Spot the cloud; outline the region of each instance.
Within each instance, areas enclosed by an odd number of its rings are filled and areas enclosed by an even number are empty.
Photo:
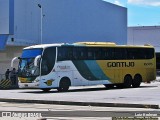
[[[160,6],[160,0],[128,0],[128,3],[131,4],[143,5],[150,6]]]
[[[122,0],[104,0],[102,1],[110,2],[117,5],[122,6],[124,6],[122,2],[119,2]]]
[[[115,0],[114,3],[115,4],[120,6],[124,6],[119,2],[121,1]]]

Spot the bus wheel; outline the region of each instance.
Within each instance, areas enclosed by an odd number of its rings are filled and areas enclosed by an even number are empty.
[[[132,77],[130,75],[126,75],[124,79],[124,84],[123,84],[125,88],[130,88],[132,84]]]
[[[141,75],[137,74],[133,77],[135,78],[132,80],[132,87],[137,88],[135,87],[139,87],[142,81],[142,79]]]
[[[52,89],[48,88],[43,88],[43,90],[42,88],[43,92],[48,92]]]
[[[60,92],[63,92],[68,91],[69,87],[71,84],[69,79],[67,78],[62,78],[60,82],[59,87],[56,89]]]

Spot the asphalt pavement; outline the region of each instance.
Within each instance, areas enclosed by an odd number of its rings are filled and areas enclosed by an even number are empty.
[[[117,89],[117,88],[110,89],[106,89],[103,85],[93,86],[71,87],[69,91],[67,92],[57,92],[56,90],[52,90],[49,92],[45,93],[38,89],[16,89],[0,90],[0,102],[6,102],[25,103],[29,103],[50,104],[69,105],[90,106],[111,107],[120,107],[141,108],[148,108],[159,109],[160,103],[160,77],[157,77],[157,79],[149,84],[147,83],[142,83],[140,87],[138,88]]]

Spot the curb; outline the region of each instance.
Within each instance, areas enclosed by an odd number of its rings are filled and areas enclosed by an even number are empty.
[[[89,106],[104,107],[122,107],[137,108],[147,108],[158,109],[160,108],[159,105],[142,104],[134,104],[118,103],[106,103],[90,102],[80,102],[64,101],[51,101],[39,100],[35,100],[19,99],[12,99],[0,98],[0,102],[6,102],[21,103],[28,103],[43,104],[50,104],[65,105],[69,105],[84,106]]]

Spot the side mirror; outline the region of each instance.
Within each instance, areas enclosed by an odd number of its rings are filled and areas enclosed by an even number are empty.
[[[34,66],[38,66],[38,59],[42,58],[41,57],[41,55],[40,55],[36,56],[36,58],[34,60]]]
[[[11,62],[11,66],[13,69],[13,64],[16,59],[18,59],[18,57],[14,57]]]

